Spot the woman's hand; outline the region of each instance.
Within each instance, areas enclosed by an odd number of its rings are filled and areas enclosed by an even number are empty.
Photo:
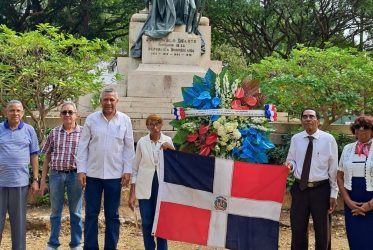
[[[166,142],[161,145],[161,149],[166,150],[171,149],[169,150],[174,150],[174,148],[170,143]]]
[[[128,200],[128,205],[131,210],[134,211],[135,207],[135,199],[136,201],[135,192],[135,187],[133,183],[131,186],[129,197]]]
[[[364,216],[366,211],[365,210],[362,206],[364,204],[361,202],[357,202],[350,199],[345,201],[346,204],[351,210],[352,215],[356,216],[357,215],[362,215]]]
[[[356,216],[357,215],[361,215],[365,216],[366,213],[372,210],[371,206],[370,206],[369,202],[365,202],[363,203],[359,203],[360,205],[359,207],[353,210],[352,209],[352,214]]]
[[[356,202],[350,199],[349,200],[345,200],[346,205],[352,210],[359,208],[362,204],[361,202]]]

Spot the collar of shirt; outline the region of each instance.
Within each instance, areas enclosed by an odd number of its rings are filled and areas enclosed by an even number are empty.
[[[100,112],[101,117],[106,121],[109,122],[103,113],[102,109]],[[118,117],[118,112],[116,109],[114,116],[111,118],[113,119]]]
[[[81,127],[77,124],[76,124],[72,131],[72,134],[74,132],[78,133],[81,132]],[[59,129],[60,132],[66,132],[66,131],[63,127],[63,125],[61,125]]]
[[[4,123],[4,128],[7,129],[11,129],[9,123],[7,119]],[[21,120],[17,128],[18,129],[22,129],[24,125],[24,122]]]
[[[160,139],[156,141],[150,140],[151,144],[155,146],[156,148],[160,148],[160,146],[162,143],[162,142]]]
[[[320,131],[318,128],[315,133],[311,135],[309,134],[305,131],[303,131],[303,137],[309,139],[306,137],[311,136],[315,139],[319,139],[320,135]]]

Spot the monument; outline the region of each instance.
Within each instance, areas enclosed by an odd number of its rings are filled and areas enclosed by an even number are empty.
[[[211,28],[207,17],[199,17],[197,11],[193,12],[193,6],[183,6],[184,1],[170,0],[154,1],[148,13],[142,11],[132,16],[129,31],[129,52],[140,39],[141,45],[136,47],[141,49],[141,52],[131,56],[118,58],[118,72],[124,75],[124,79],[119,82],[117,90],[120,94],[120,100],[119,109],[128,114],[132,120],[136,140],[146,132],[145,119],[150,113],[158,113],[166,120],[163,129],[166,134],[173,135],[173,128],[167,124],[173,118],[171,112],[174,102],[182,101],[180,88],[192,84],[194,75],[203,76],[209,68],[217,73],[221,71],[222,63],[218,61],[211,61]],[[158,38],[150,37],[158,34],[153,27],[151,31],[144,31],[143,27],[146,27],[158,20],[154,18],[155,13],[172,20],[165,25],[161,25],[161,29],[167,26],[168,31],[164,31]],[[183,5],[182,13],[186,13],[184,22],[180,21],[179,13],[181,9],[172,10],[172,3],[175,7]],[[162,2],[165,6],[159,6],[156,2]],[[197,20],[198,27],[194,24]],[[195,1],[187,1],[192,4]],[[169,16],[175,15],[175,19]],[[171,11],[167,15],[166,11]]]

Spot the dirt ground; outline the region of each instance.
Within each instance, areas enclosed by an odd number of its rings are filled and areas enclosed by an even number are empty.
[[[41,207],[29,206],[27,214],[27,249],[38,250],[43,250],[46,246],[49,236],[50,227],[49,222],[50,209],[47,207]],[[120,237],[118,245],[118,249],[123,250],[140,250],[144,249],[141,232],[140,228],[136,226],[134,214],[128,208],[126,204],[127,189],[122,194],[122,204],[120,210],[121,222]],[[342,212],[338,212],[333,215],[332,224],[332,249],[339,250],[349,250],[344,227],[344,218]],[[279,250],[290,249],[291,234],[290,230],[289,213],[288,209],[281,212],[280,225]],[[70,238],[70,229],[68,212],[65,205],[63,214],[61,234],[60,239],[61,245],[60,250],[69,250],[68,246]],[[192,244],[177,242],[169,242],[169,250],[195,250],[200,249],[207,250],[218,249],[216,248],[201,247]],[[11,250],[10,228],[8,220],[3,234],[3,238],[0,247],[1,250]],[[99,227],[100,232],[99,235],[100,248],[103,248],[104,236],[104,221],[103,210],[100,214]],[[314,249],[313,230],[310,225],[310,245],[309,249]],[[135,215],[140,218],[138,209]]]

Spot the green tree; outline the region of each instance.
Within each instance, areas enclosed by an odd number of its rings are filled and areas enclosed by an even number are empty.
[[[129,22],[132,15],[145,6],[143,0],[78,0],[58,1],[36,0],[0,0],[0,24],[4,24],[15,31],[20,32],[34,30],[39,23],[49,23],[55,26],[61,27],[61,30],[67,33],[84,36],[89,39],[99,38],[105,39],[110,43],[123,39],[128,35],[129,26]]]
[[[213,0],[208,2],[208,7],[205,14],[210,18],[213,37],[213,41],[219,44],[228,43],[239,48],[249,61],[255,63],[275,52],[283,57],[287,58],[296,44],[300,43],[306,46],[324,48],[330,42],[339,47],[358,46],[365,50],[372,49],[372,36],[366,36],[366,40],[358,41],[362,34],[369,34],[373,27],[373,9],[372,0],[275,0]]]
[[[220,60],[223,62],[223,66],[224,68],[229,70],[231,74],[237,76],[242,76],[240,75],[246,76],[248,71],[248,67],[245,58],[242,54],[241,50],[238,48],[226,43],[215,46],[213,49],[214,49],[212,53],[212,59],[216,60]]]
[[[323,128],[327,128],[332,123],[340,117],[346,114],[352,114],[369,113],[373,112],[373,61],[369,52],[360,52],[356,49],[350,48],[343,49],[335,47],[331,47],[326,49],[300,47],[293,49],[288,59],[284,59],[278,55],[271,56],[261,61],[260,63],[251,65],[253,77],[261,80],[261,89],[266,94],[268,101],[277,104],[279,110],[287,111],[292,115],[298,115],[303,107],[312,107],[317,108],[321,112],[323,119]]]
[[[35,31],[22,33],[18,33],[4,26],[0,26],[0,100],[3,105],[11,99],[17,99],[21,101],[27,113],[35,123],[40,143],[44,140],[46,127],[45,120],[48,113],[63,103],[64,100],[77,100],[79,96],[96,91],[102,87],[100,80],[101,71],[98,67],[98,62],[109,59],[114,52],[107,42],[97,39],[91,42],[85,38],[76,38],[70,35],[66,35],[59,33],[58,29],[47,24],[40,24]]]

